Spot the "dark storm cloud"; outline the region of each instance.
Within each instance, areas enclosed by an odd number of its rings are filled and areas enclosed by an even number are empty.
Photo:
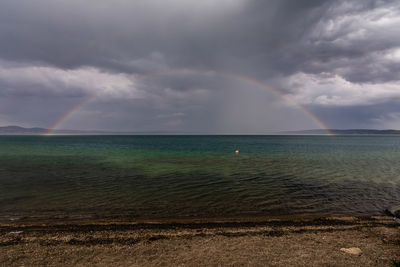
[[[233,1],[222,1],[220,5],[205,5],[181,4],[185,1],[148,1],[140,3],[132,1],[51,1],[47,0],[29,1],[19,0],[15,1],[2,1],[0,12],[1,28],[0,57],[12,61],[22,61],[43,62],[62,68],[75,68],[87,65],[129,72],[137,72],[169,67],[173,68],[192,67],[238,71],[256,75],[275,74],[288,74],[300,71],[305,66],[307,71],[316,72],[321,64],[314,68],[313,63],[322,62],[325,68],[336,67],[326,62],[334,58],[360,58],[373,52],[385,50],[399,45],[400,38],[395,38],[396,28],[389,32],[378,32],[367,25],[359,25],[350,19],[380,7],[397,8],[399,4],[393,1],[353,1],[349,3],[338,1],[236,1],[243,3],[228,9]],[[370,30],[365,36],[340,43],[335,41],[346,38],[353,32],[361,29]],[[344,20],[348,16],[349,25],[340,25],[340,18]],[[325,29],[332,23],[333,30]]]
[[[293,71],[294,66],[291,54],[296,52],[296,44],[310,27],[322,17],[328,7],[325,1],[301,1],[301,4],[290,1],[236,1],[244,3],[236,7],[228,8],[233,1],[221,1],[222,4],[207,6],[189,4],[183,5],[181,1],[146,1],[146,4],[129,1],[116,1],[111,4],[104,1],[58,1],[40,0],[35,2],[18,0],[4,2],[0,11],[1,25],[0,56],[6,60],[44,62],[62,68],[72,68],[89,65],[129,72],[140,71],[140,66],[129,64],[136,60],[157,61],[152,55],[159,53],[160,57],[164,57],[162,66],[179,67],[220,68],[251,73],[267,73],[281,71]]]
[[[215,121],[205,119],[219,110],[229,110],[229,92],[250,85],[205,70],[230,72],[249,76],[272,85],[312,109],[333,125],[346,125],[343,111],[359,110],[357,120],[368,123],[393,117],[397,105],[391,100],[399,97],[397,91],[400,81],[400,3],[396,1],[358,0],[354,1],[310,0],[297,1],[287,0],[254,1],[250,0],[190,1],[178,0],[118,1],[92,0],[85,1],[39,0],[3,0],[0,4],[0,95],[6,103],[8,96],[14,102],[31,97],[52,97],[52,103],[65,103],[59,105],[53,104],[45,108],[33,103],[31,114],[29,118],[11,108],[2,111],[3,121],[29,121],[36,111],[38,118],[48,109],[54,110],[53,114],[62,114],[70,103],[107,89],[101,101],[110,100],[101,106],[92,105],[98,109],[96,116],[113,116],[115,124],[121,125],[133,119],[129,114],[139,114],[134,125],[146,125],[150,120],[160,128],[169,126],[184,129],[216,129],[219,121],[230,121],[227,117],[214,116]],[[171,69],[204,70],[196,73],[175,73],[144,78],[139,75]],[[237,99],[258,96],[252,88],[236,95]],[[360,112],[368,106],[386,105],[388,109],[376,109],[376,113]],[[271,97],[258,105],[273,107],[275,98]],[[99,121],[93,127],[114,128],[111,122],[107,125]],[[51,119],[36,119],[38,123],[46,126]],[[277,128],[287,128],[282,124],[273,124]],[[248,113],[242,117],[248,119],[252,113]],[[200,112],[200,107],[210,112]],[[287,116],[282,118],[293,123]],[[119,109],[125,105],[132,108]],[[78,127],[85,124],[77,121]]]

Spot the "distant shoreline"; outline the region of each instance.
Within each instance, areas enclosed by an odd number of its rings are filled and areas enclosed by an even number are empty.
[[[120,131],[90,130],[53,129],[42,128],[38,127],[28,128],[17,126],[0,126],[0,135],[33,135],[54,136],[61,135],[251,135],[316,135],[387,135],[400,135],[400,130],[390,129],[379,130],[375,129],[315,129],[305,130],[283,131],[276,131],[264,133],[208,133],[186,132],[176,132],[154,131],[144,132],[140,131],[136,132]]]

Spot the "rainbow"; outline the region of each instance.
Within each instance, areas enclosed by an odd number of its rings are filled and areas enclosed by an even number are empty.
[[[200,74],[215,74],[219,75],[233,78],[238,80],[243,81],[256,86],[267,90],[279,96],[286,101],[293,104],[297,107],[315,122],[330,135],[336,135],[330,130],[329,130],[328,126],[324,123],[315,115],[305,107],[298,103],[292,98],[284,94],[280,91],[274,88],[269,86],[264,83],[247,76],[242,75],[223,71],[208,70],[194,69],[170,69],[161,71],[138,75],[135,77],[138,79],[143,79],[152,77],[157,76],[161,76],[173,74],[183,74],[187,73]],[[61,124],[84,106],[89,103],[96,99],[100,94],[104,93],[108,89],[103,89],[95,94],[88,97],[80,103],[68,111],[54,123],[50,129],[43,135],[52,135],[56,129],[58,129]]]

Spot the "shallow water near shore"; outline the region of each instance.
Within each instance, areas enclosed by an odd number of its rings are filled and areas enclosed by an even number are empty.
[[[345,215],[380,215],[388,206],[400,203],[400,136],[172,136],[133,136],[0,136],[0,220],[18,220],[22,218],[112,218],[125,217],[146,219],[159,218],[192,218],[270,216]],[[234,149],[240,149],[239,155],[235,155]]]

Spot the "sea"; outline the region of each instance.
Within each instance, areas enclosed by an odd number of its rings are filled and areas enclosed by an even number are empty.
[[[127,219],[132,220],[231,218],[301,216],[382,215],[387,207],[400,203],[400,136],[378,135],[308,136],[296,135],[94,135],[55,135],[51,136],[3,135],[0,139],[0,221],[43,220]]]

